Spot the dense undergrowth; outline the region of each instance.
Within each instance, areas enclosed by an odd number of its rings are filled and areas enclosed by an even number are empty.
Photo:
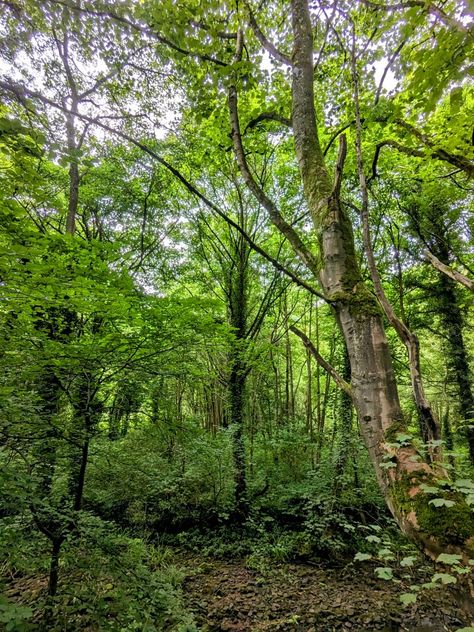
[[[264,572],[277,563],[296,560],[317,562],[327,566],[352,565],[355,552],[367,549],[371,534],[380,534],[393,543],[398,555],[403,557],[406,544],[388,515],[368,468],[358,468],[357,462],[338,479],[334,478],[334,466],[329,453],[317,464],[310,458],[294,467],[293,455],[304,452],[311,458],[309,446],[303,442],[292,442],[285,436],[267,454],[261,447],[255,451],[256,470],[261,474],[251,480],[248,516],[238,518],[233,511],[233,486],[229,470],[230,432],[223,431],[214,436],[194,431],[168,442],[169,436],[148,430],[146,442],[138,430],[117,441],[98,439],[93,445],[83,510],[76,515],[74,525],[63,546],[60,564],[60,588],[55,598],[47,597],[47,577],[50,560],[50,543],[35,527],[31,513],[21,498],[27,498],[27,489],[20,487],[15,490],[20,501],[5,497],[4,513],[1,519],[1,548],[2,580],[5,597],[0,604],[0,616],[7,630],[194,630],[193,617],[186,611],[181,591],[184,575],[176,561],[176,551],[187,551],[214,558],[238,558],[249,568]],[[356,458],[363,463],[364,456],[362,452]],[[360,485],[354,486],[354,475]]]

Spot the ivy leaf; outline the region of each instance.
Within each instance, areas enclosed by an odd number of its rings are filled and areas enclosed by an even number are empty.
[[[370,554],[359,552],[355,555],[354,560],[355,561],[364,561],[368,560],[372,558],[372,555]]]
[[[433,504],[436,507],[443,507],[441,506],[451,507],[455,505],[455,502],[453,501],[442,498],[436,498],[434,499],[429,501],[429,504]]]

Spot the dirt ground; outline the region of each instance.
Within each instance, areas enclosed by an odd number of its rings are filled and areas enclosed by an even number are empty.
[[[376,579],[371,568],[349,565],[344,568],[330,569],[315,565],[286,563],[277,565],[270,570],[254,570],[247,568],[244,562],[212,560],[189,556],[181,560],[187,575],[184,586],[185,605],[193,612],[197,623],[203,632],[262,632],[291,631],[295,632],[370,631],[451,632],[469,625],[469,618],[461,611],[452,592],[446,589],[426,591],[414,605],[404,606],[399,602],[399,594],[405,591],[391,582]]]

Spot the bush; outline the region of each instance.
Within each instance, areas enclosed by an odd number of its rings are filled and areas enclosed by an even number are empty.
[[[192,619],[186,612],[182,604],[180,587],[183,579],[182,573],[172,564],[170,552],[147,544],[143,540],[130,537],[112,524],[83,512],[77,525],[78,532],[71,535],[64,543],[61,558],[59,592],[52,601],[46,594],[46,571],[49,561],[48,556],[49,542],[24,522],[21,529],[16,529],[16,539],[10,537],[15,524],[2,524],[2,533],[10,545],[3,547],[4,555],[2,562],[14,580],[5,583],[6,593],[14,593],[17,603],[10,603],[0,611],[3,621],[18,621],[21,615],[27,627],[30,614],[35,630],[48,631],[94,629],[113,632],[136,630],[159,631],[163,630],[190,631],[195,629]],[[40,591],[33,589],[33,585],[42,587]],[[16,631],[24,628],[10,627]]]

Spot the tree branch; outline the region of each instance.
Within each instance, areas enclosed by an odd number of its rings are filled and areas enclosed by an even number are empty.
[[[443,263],[433,254],[429,250],[425,250],[424,254],[427,259],[431,264],[434,268],[441,272],[453,280],[461,284],[474,293],[474,282],[464,275],[453,269],[449,266]]]
[[[425,393],[422,380],[418,338],[396,314],[384,291],[378,270],[371,241],[369,218],[369,201],[367,184],[365,176],[362,149],[362,125],[360,113],[359,90],[359,80],[355,52],[355,30],[354,28],[351,62],[351,71],[353,84],[356,127],[356,145],[357,167],[362,199],[362,207],[361,212],[364,246],[368,262],[369,269],[377,298],[388,320],[407,349],[413,394],[422,426],[423,441],[436,440],[440,438],[439,426]],[[435,448],[431,451],[430,456],[432,460],[440,460],[441,455],[439,449]]]
[[[262,122],[262,121],[269,120],[278,122],[288,127],[292,127],[292,123],[291,118],[285,117],[275,112],[264,112],[259,115],[255,118],[250,121],[245,127],[244,134],[250,129],[252,129]]]
[[[399,54],[407,41],[403,40],[399,45],[392,54],[389,59],[387,64],[384,69],[379,84],[377,88],[376,94],[374,102],[374,106],[378,104],[383,86],[384,81],[389,70]]]
[[[387,146],[392,147],[400,152],[410,156],[422,158],[429,156],[438,160],[449,163],[465,172],[472,178],[474,178],[474,163],[460,155],[450,153],[442,149],[433,149],[433,144],[430,140],[429,148],[432,149],[431,154],[425,150],[408,147],[392,139],[387,139],[377,144],[372,169],[373,174],[371,179],[377,175],[376,167],[378,158],[382,147]]]
[[[249,22],[255,36],[265,50],[275,59],[281,63],[288,66],[292,66],[291,58],[279,51],[274,44],[265,37],[256,20],[250,5],[250,3],[244,0],[244,2],[249,14]]]
[[[342,378],[333,366],[324,359],[314,345],[306,335],[293,324],[289,329],[302,340],[303,344],[305,347],[315,359],[320,366],[331,376],[339,388],[341,388],[351,399],[353,396],[351,385]]]
[[[397,11],[397,10],[418,7],[426,11],[442,21],[446,26],[453,26],[458,30],[471,35],[469,28],[454,18],[448,15],[439,7],[432,3],[428,3],[423,0],[405,0],[405,1],[392,4],[380,4],[367,0],[361,0],[362,4],[368,7],[376,10]]]
[[[235,85],[230,85],[228,93],[228,102],[230,118],[232,139],[237,163],[243,178],[247,186],[257,200],[266,210],[272,222],[291,244],[295,252],[313,274],[317,277],[319,270],[318,261],[294,229],[282,216],[274,203],[265,193],[251,174],[246,158],[242,141],[238,111],[238,102],[237,91]],[[240,36],[237,40],[237,47],[236,60],[240,57],[243,44],[243,38],[240,32]]]
[[[148,146],[125,133],[114,129],[97,119],[77,112],[75,116],[86,122],[111,133],[135,146],[154,159],[163,166],[177,178],[185,188],[242,235],[253,249],[280,271],[290,278],[293,282],[329,304],[332,304],[324,295],[279,262],[252,240],[248,234],[235,222],[230,218],[215,204],[181,174],[179,170],[169,163]],[[71,114],[70,110],[35,91],[30,90],[21,85],[8,81],[0,80],[0,89],[15,95],[18,100],[24,103],[27,97],[37,100],[51,107],[67,114]]]
[[[55,4],[63,6],[73,11],[99,17],[106,17],[126,26],[131,29],[152,38],[160,43],[185,56],[193,56],[204,61],[208,61],[225,68],[228,64],[214,57],[194,51],[187,50],[179,46],[150,27],[146,27],[127,18],[113,11],[88,8],[83,7],[67,0],[45,0],[51,4]]]

